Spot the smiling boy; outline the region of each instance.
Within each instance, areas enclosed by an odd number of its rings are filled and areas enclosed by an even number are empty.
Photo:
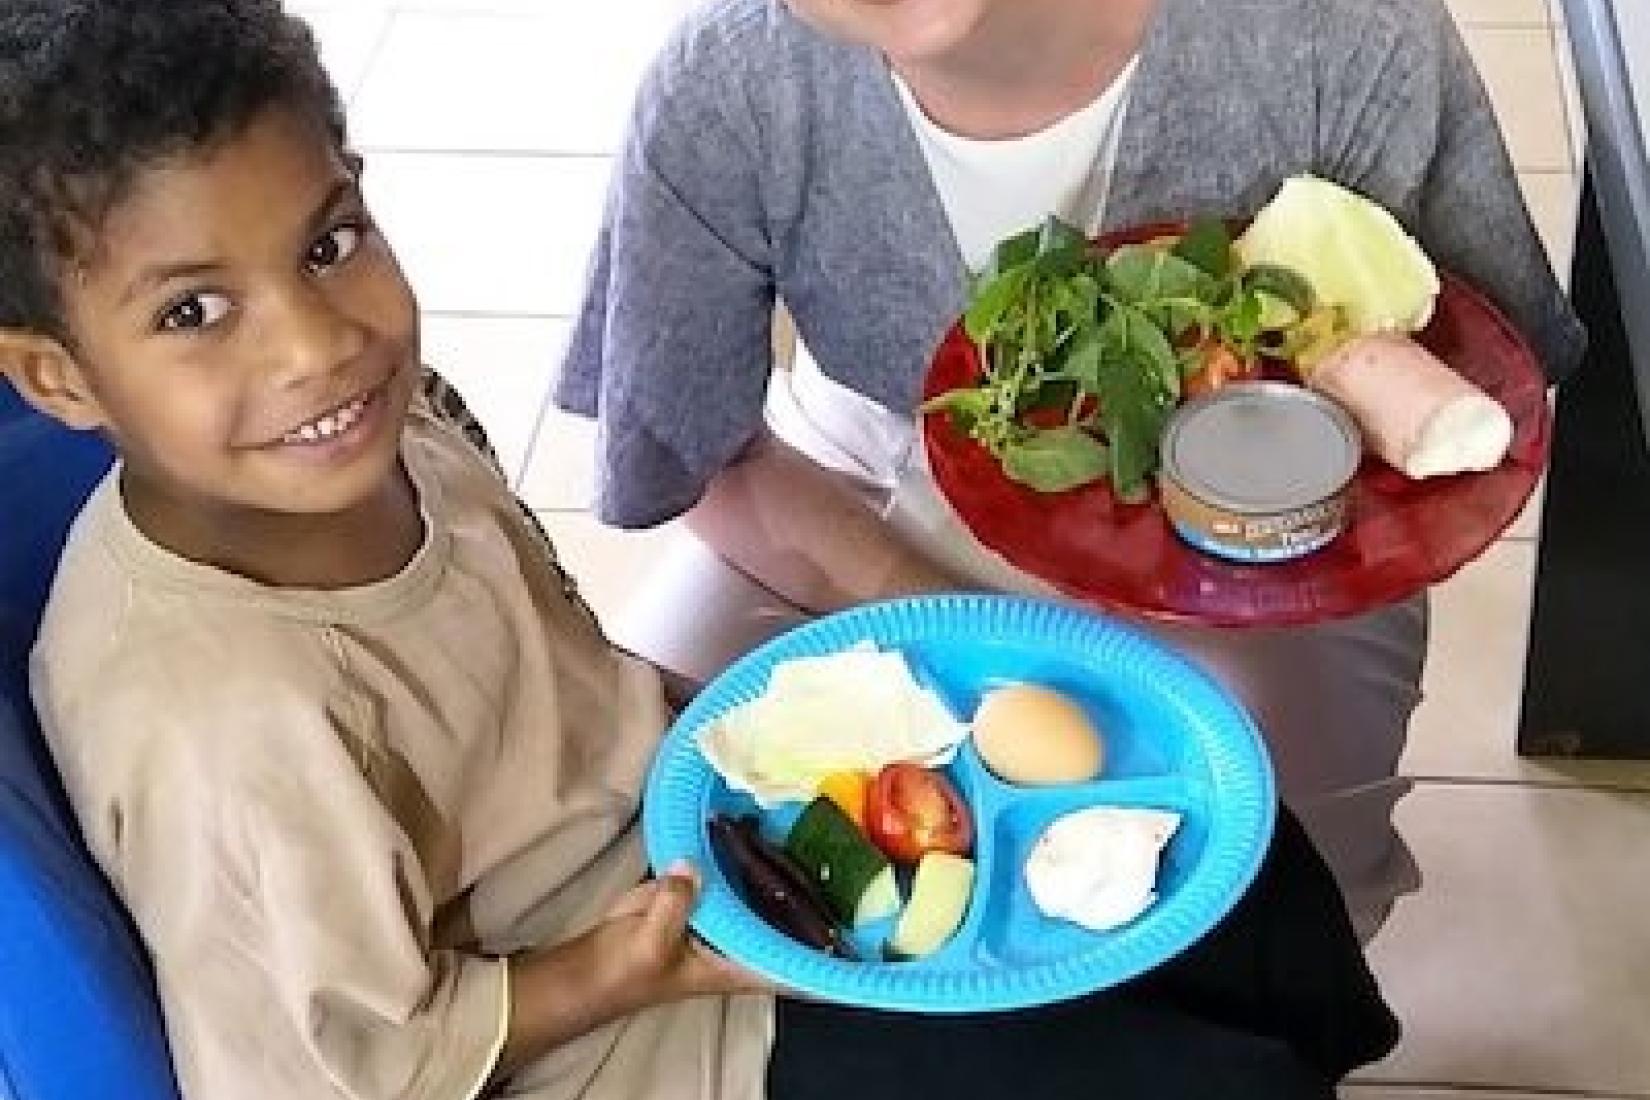
[[[754,1097],[761,1094],[772,999],[722,996],[758,985],[685,936],[692,879],[676,874],[646,885],[634,826],[642,777],[667,715],[655,671],[608,648],[496,472],[421,400],[417,303],[364,205],[336,99],[304,26],[264,0],[10,0],[0,19],[0,364],[28,400],[69,426],[105,433],[120,457],[72,529],[30,669],[37,708],[90,849],[133,914],[153,957],[181,1087],[188,1097],[472,1098],[489,1086],[536,1097]]]

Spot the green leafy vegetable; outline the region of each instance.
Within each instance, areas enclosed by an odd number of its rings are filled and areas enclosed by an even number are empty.
[[[1087,484],[1110,472],[1112,465],[1111,451],[1090,433],[1073,424],[1042,431],[1006,446],[1001,456],[1004,472],[1012,479],[1044,493],[1061,492]]]
[[[1223,279],[1232,273],[1233,263],[1232,240],[1223,222],[1212,218],[1198,218],[1191,223],[1185,235],[1177,242],[1172,250],[1175,256],[1193,265],[1214,279]]]
[[[1243,272],[1236,266],[1232,241],[1222,221],[1198,220],[1174,246],[1128,245],[1102,254],[1074,228],[1054,218],[1002,241],[973,283],[963,327],[979,349],[983,375],[976,385],[938,396],[923,405],[922,413],[942,412],[995,455],[1008,477],[1041,492],[1065,492],[1108,476],[1121,500],[1145,500],[1156,465],[1162,429],[1181,396],[1182,380],[1199,369],[1196,346],[1216,339],[1251,361],[1269,338],[1281,346],[1284,328],[1312,312],[1311,286],[1285,267]]]

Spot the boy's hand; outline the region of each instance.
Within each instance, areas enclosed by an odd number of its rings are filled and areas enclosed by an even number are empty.
[[[672,866],[662,877],[637,886],[620,898],[595,931],[601,956],[617,967],[613,981],[638,1006],[700,995],[776,992],[775,986],[717,954],[689,933],[688,919],[700,887],[699,875],[685,862]]]
[[[690,934],[686,923],[700,884],[696,873],[686,863],[671,868],[663,877],[627,892],[594,928],[570,941],[510,958],[510,1008],[506,1041],[494,1071],[494,1080],[504,1080],[529,1061],[600,1025],[651,1006],[701,995],[777,992],[770,984],[715,954]]]

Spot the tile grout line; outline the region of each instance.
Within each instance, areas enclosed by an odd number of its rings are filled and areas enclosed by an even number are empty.
[[[359,73],[352,86],[344,97],[346,116],[355,109],[357,101],[382,55],[390,36],[395,16],[392,10],[384,10],[379,13],[379,28],[372,44],[367,52]]]
[[[1355,1089],[1374,1088],[1382,1091],[1411,1090],[1443,1093],[1490,1100],[1502,1097],[1532,1098],[1536,1100],[1650,1100],[1650,1093],[1597,1092],[1593,1090],[1473,1084],[1354,1077],[1343,1083]],[[1355,1093],[1345,1100],[1358,1100]]]
[[[525,490],[525,483],[541,441],[550,406],[554,404],[554,392],[556,376],[560,368],[558,363],[543,392],[523,454],[519,469],[511,481],[512,491],[519,494]]]
[[[1561,28],[1554,22],[1549,22],[1547,29],[1550,50],[1558,77],[1558,89],[1564,133],[1566,154],[1572,175],[1579,176],[1584,166],[1577,161],[1578,136],[1571,108],[1570,81],[1575,79],[1573,58],[1568,55],[1570,47],[1567,29]],[[1570,80],[1566,79],[1566,71],[1571,74]]]
[[[1432,775],[1416,773],[1402,773],[1400,777],[1410,781],[1418,786],[1423,784],[1433,787],[1446,787],[1450,786],[1489,789],[1502,788],[1587,794],[1618,794],[1650,796],[1650,787],[1546,777],[1537,778],[1487,777]],[[1643,761],[1625,761],[1631,765]]]

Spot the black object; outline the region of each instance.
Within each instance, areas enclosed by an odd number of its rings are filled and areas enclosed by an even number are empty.
[[[1555,440],[1543,514],[1518,750],[1528,756],[1650,758],[1650,537],[1650,465],[1618,296],[1591,175],[1584,186],[1572,277],[1572,299],[1591,336],[1589,350],[1581,370],[1558,390]],[[1650,309],[1650,301],[1627,305],[1631,309]]]
[[[1236,908],[1194,948],[1133,983],[1077,1000],[1033,1010],[951,1017],[888,1013],[785,999],[778,1003],[777,1032],[768,1072],[769,1100],[911,1100],[1001,1100],[1020,1096],[1040,1100],[1295,1100],[1334,1100],[1334,1081],[1391,1051],[1400,1032],[1368,969],[1331,874],[1293,816],[1280,807],[1278,825],[1259,877]]]
[[[708,826],[713,848],[730,866],[752,909],[770,924],[807,945],[847,959],[857,959],[858,955],[833,917],[829,905],[801,868],[782,850],[768,843],[760,834],[755,817],[747,816],[735,818],[719,814],[711,819]]]

